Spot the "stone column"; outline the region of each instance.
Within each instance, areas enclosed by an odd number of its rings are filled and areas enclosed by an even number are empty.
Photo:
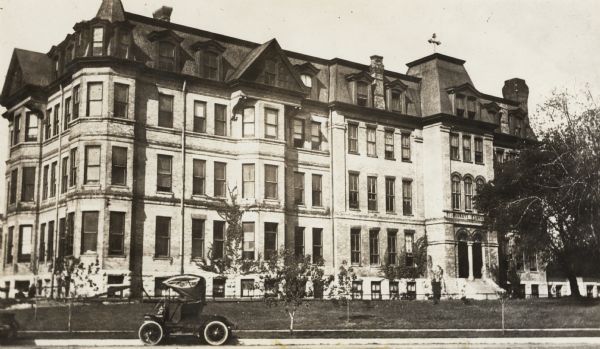
[[[469,241],[468,243],[467,241],[468,247],[468,256],[469,274],[468,279],[471,280],[475,279],[474,278],[473,265],[473,242]]]

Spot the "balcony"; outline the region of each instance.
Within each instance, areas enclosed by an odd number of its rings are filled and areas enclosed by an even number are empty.
[[[484,215],[476,213],[459,211],[445,210],[445,218],[450,220],[464,222],[469,223],[484,224]]]

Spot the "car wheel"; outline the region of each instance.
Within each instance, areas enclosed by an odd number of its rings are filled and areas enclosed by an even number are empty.
[[[140,327],[138,333],[139,338],[144,344],[149,345],[157,345],[162,341],[164,336],[164,332],[162,326],[158,323],[154,321],[145,321]]]
[[[221,321],[216,320],[208,323],[204,328],[204,338],[207,343],[214,346],[221,345],[226,342],[229,337],[229,330],[227,326]]]

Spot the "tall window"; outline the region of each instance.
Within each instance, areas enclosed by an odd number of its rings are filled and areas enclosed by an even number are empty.
[[[477,193],[481,192],[485,184],[485,182],[483,178],[477,178],[476,181],[476,187]]]
[[[70,162],[71,160],[70,167],[70,181],[69,185],[72,187],[76,185],[77,183],[77,175],[78,159],[78,155],[77,148],[74,148],[70,150]]]
[[[214,80],[218,80],[218,54],[211,52],[205,52],[203,56],[204,73],[204,77],[210,79]]]
[[[464,117],[465,111],[465,100],[464,96],[457,95],[456,98],[456,115],[460,117]]]
[[[60,190],[61,194],[67,192],[69,182],[68,181],[69,171],[68,166],[69,162],[69,158],[65,156],[62,160],[61,165],[61,180],[60,185],[61,189]]]
[[[57,187],[57,163],[56,161],[51,164],[50,187],[50,197],[54,197],[56,195]]]
[[[162,192],[172,192],[172,156],[159,154],[157,157],[157,191]]]
[[[20,126],[21,120],[21,119],[19,115],[17,115],[14,117],[13,126],[13,135],[12,144],[15,145],[19,143],[20,139],[20,132],[21,124]],[[48,116],[49,118],[50,113],[49,111]]]
[[[395,155],[394,154],[394,130],[386,130],[385,133],[385,158],[388,159],[394,159]]]
[[[199,101],[194,101],[194,111],[193,130],[194,132],[205,133],[206,131],[206,103]]]
[[[9,227],[8,230],[8,234],[6,244],[6,263],[8,264],[12,264],[13,260],[13,243],[14,227]]]
[[[368,127],[367,130],[367,155],[370,156],[377,156],[376,145],[376,128],[372,127]]]
[[[482,138],[475,138],[474,142],[475,146],[475,163],[482,164],[483,162],[483,142]]]
[[[255,242],[255,222],[242,222],[243,236],[243,245],[242,258],[246,260],[254,260]]]
[[[273,59],[266,59],[265,62],[264,76],[264,80],[265,84],[271,85],[275,85],[276,81],[277,73],[277,61]]]
[[[465,210],[469,211],[472,210],[473,185],[472,178],[470,177],[465,177],[464,181],[465,201]]]
[[[403,215],[411,215],[413,214],[412,205],[412,181],[410,180],[404,180],[402,181],[403,193]]]
[[[84,184],[94,184],[100,182],[100,146],[85,146],[85,175]]]
[[[358,209],[359,207],[359,174],[357,173],[349,173],[349,207],[352,208]]]
[[[494,159],[496,163],[501,164],[504,162],[504,150],[502,149],[496,149]]]
[[[191,254],[192,258],[204,258],[204,234],[205,220],[201,219],[197,219],[193,218],[192,221],[192,228],[191,226],[192,234],[192,250]]]
[[[463,136],[463,161],[467,162],[471,162],[471,136]]]
[[[298,119],[293,119],[293,146],[298,148],[302,148],[304,145],[304,120]]]
[[[46,258],[46,245],[45,240],[46,236],[46,223],[42,223],[40,227],[40,233],[38,251],[38,260],[41,262],[45,262]]]
[[[54,136],[58,135],[59,131],[60,111],[60,105],[56,105],[54,108],[53,121],[53,136]]]
[[[468,98],[467,101],[467,106],[468,118],[470,119],[474,119],[476,114],[476,100],[473,98]]]
[[[377,177],[372,176],[368,176],[370,177],[367,177],[368,201],[368,210],[371,211],[376,211],[377,209]]]
[[[311,149],[314,150],[321,150],[321,145],[322,141],[321,136],[321,123],[312,121],[311,126]]]
[[[82,238],[81,253],[84,254],[85,253],[96,252],[97,248],[98,221],[99,212],[95,211],[83,211],[82,214]]]
[[[176,67],[175,57],[176,55],[175,50],[176,52],[176,47],[174,44],[167,42],[159,42],[159,57],[158,68],[162,70],[171,71],[175,71]]]
[[[130,33],[126,32],[122,32],[119,37],[118,44],[117,52],[117,56],[121,58],[128,58],[128,53],[130,45],[131,39]]]
[[[264,251],[265,259],[269,259],[276,255],[277,248],[277,233],[278,227],[277,223],[265,223],[264,234]]]
[[[358,153],[358,125],[354,124],[348,124],[348,151],[351,153]]]
[[[225,241],[225,221],[213,221],[213,247],[212,251],[214,259],[220,259],[224,257]]]
[[[27,113],[26,116],[25,140],[27,142],[33,142],[37,141],[38,135],[38,118],[35,114],[31,113]]]
[[[43,171],[43,175],[42,194],[42,199],[44,200],[48,198],[49,174],[49,165],[45,165]]]
[[[94,82],[92,83],[88,83],[87,105],[87,116],[102,116],[103,92],[103,86],[102,82]],[[55,114],[57,109],[55,108]]]
[[[174,97],[170,95],[163,94],[159,94],[159,105],[158,126],[162,127],[173,128],[173,103]]]
[[[277,166],[271,165],[265,165],[265,198],[270,199],[278,199],[278,170]]]
[[[452,197],[452,209],[457,210],[461,209],[460,208],[460,201],[461,193],[460,184],[461,178],[457,175],[453,175],[451,179],[452,185],[451,183]]]
[[[320,175],[313,174],[312,177],[312,206],[314,207],[318,207],[322,206],[322,176]]]
[[[360,229],[353,228],[350,233],[351,251],[351,264],[360,264],[361,254],[361,233]]]
[[[255,198],[255,164],[242,164],[242,198]]]
[[[48,109],[46,112],[46,117],[44,121],[43,120],[44,126],[44,140],[49,140],[52,136],[52,126],[50,118],[51,118],[52,113],[52,109]],[[18,137],[15,137],[15,139],[13,142],[14,145],[17,140]],[[14,131],[18,133],[18,129]],[[12,136],[17,136],[14,134],[14,132]]]
[[[248,107],[243,110],[243,120],[242,131],[243,137],[254,137],[255,135],[255,108],[253,107]]]
[[[305,244],[304,231],[305,227],[297,227],[295,228],[294,241],[294,246],[295,256],[299,257],[303,257],[305,253],[305,247],[304,242]]]
[[[408,133],[402,133],[402,160],[405,161],[410,161],[411,157],[411,151],[410,134]]]
[[[323,259],[323,253],[322,228],[313,228],[312,231],[312,259],[313,263],[316,263]]]
[[[368,104],[368,84],[365,82],[361,81],[357,81],[356,84],[356,100],[358,105],[361,106],[367,106]]]
[[[171,217],[166,217],[156,216],[155,235],[155,257],[170,257],[170,239]]]
[[[379,230],[374,229],[369,231],[369,245],[370,259],[370,263],[371,265],[375,265],[379,264]]]
[[[20,225],[19,229],[17,262],[21,263],[24,262],[31,262],[32,242],[32,225]]]
[[[397,264],[397,232],[395,231],[388,231],[387,240],[387,255],[388,253],[387,260],[388,264],[393,265]]]
[[[112,146],[112,159],[111,180],[112,185],[126,185],[127,175],[127,148],[123,147]]]
[[[124,244],[125,212],[119,212],[111,211],[110,214],[109,228],[108,255],[125,255]]]
[[[214,196],[219,197],[225,197],[227,192],[226,183],[226,163],[216,162],[214,164]]]
[[[104,28],[100,27],[94,27],[93,30],[92,54],[94,56],[102,56],[103,54],[104,32]]]
[[[18,174],[18,169],[14,169],[11,173],[9,188],[10,189],[9,196],[9,204],[13,204],[16,203],[17,188]]]
[[[54,257],[54,236],[55,232],[54,227],[54,221],[49,221],[47,227],[48,227],[47,240],[47,255],[49,260],[52,260]]]
[[[73,99],[73,107],[72,120],[74,120],[78,119],[79,115],[80,103],[80,86],[78,85],[73,87],[72,97]]]
[[[397,91],[392,91],[391,94],[391,110],[394,111],[401,111],[401,93]]]
[[[67,130],[69,127],[69,123],[71,120],[72,116],[71,105],[72,107],[71,102],[72,98],[68,96],[65,100],[64,106],[65,112],[64,110],[63,123],[63,130]]]
[[[304,173],[299,172],[295,172],[294,175],[294,201],[296,205],[303,205],[304,203]]]
[[[215,111],[214,109],[215,125],[215,135],[223,136],[227,136],[226,121],[226,105],[216,104],[214,105]]]
[[[278,134],[278,110],[269,108],[265,108],[265,138],[277,138]]]
[[[23,167],[22,172],[21,195],[21,201],[26,202],[30,202],[34,201],[35,185],[35,175],[36,167]]]
[[[301,76],[300,76],[303,83],[306,87],[312,87],[312,79],[311,75],[305,74],[301,74]]]
[[[121,118],[128,118],[129,94],[129,86],[125,84],[115,83],[114,88],[114,117]]]
[[[192,194],[194,195],[203,195],[205,194],[206,160],[193,159],[193,171]]]
[[[59,222],[60,236],[62,236],[64,241],[63,245],[65,255],[69,256],[73,255],[74,249],[74,234],[75,236],[74,226],[75,212],[71,212],[67,214],[66,231],[65,230],[65,221],[62,217]]]
[[[388,177],[385,179],[386,195],[386,212],[395,212],[395,178]]]
[[[459,135],[457,134],[450,134],[450,156],[451,160],[460,160],[459,149]]]
[[[413,266],[414,264],[413,248],[414,246],[414,231],[405,231],[405,252],[406,256],[405,263],[406,266]]]

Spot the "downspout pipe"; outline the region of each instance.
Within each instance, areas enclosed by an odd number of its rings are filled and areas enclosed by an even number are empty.
[[[55,255],[56,256],[60,246],[58,245],[59,237],[59,204],[62,175],[61,171],[62,167],[61,165],[62,151],[62,139],[63,129],[62,122],[64,119],[64,115],[60,115],[57,126],[58,128],[58,148],[57,171],[58,179],[56,182],[57,186],[55,189],[55,217],[53,243],[53,256],[48,256],[52,258],[51,294],[52,299],[54,295],[55,275],[56,261]],[[60,106],[61,114],[65,114],[64,101],[64,87],[61,83],[60,87],[61,101]],[[48,122],[50,122],[51,115],[48,115]]]
[[[180,251],[180,260],[181,258],[180,273],[183,275],[185,272],[185,260],[184,251],[185,245],[184,241],[185,235],[185,192],[186,163],[186,149],[185,145],[186,139],[186,133],[187,119],[186,115],[187,105],[186,90],[188,81],[184,80],[182,88],[183,102],[183,123],[181,135],[181,156],[182,160],[181,183],[182,181],[181,190],[181,204],[180,208],[181,214],[181,228]]]

